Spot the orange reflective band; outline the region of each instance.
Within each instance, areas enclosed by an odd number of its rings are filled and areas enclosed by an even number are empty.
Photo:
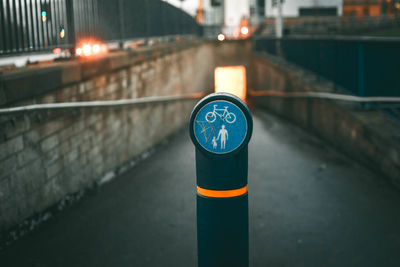
[[[247,186],[243,187],[239,189],[229,190],[211,190],[202,188],[198,186],[197,185],[197,190],[198,194],[209,197],[221,198],[234,197],[242,195],[246,193],[247,191]]]

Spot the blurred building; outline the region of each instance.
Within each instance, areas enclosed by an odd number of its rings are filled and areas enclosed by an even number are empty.
[[[249,0],[243,0],[239,1],[235,0],[225,0],[224,8],[225,18],[224,22],[225,26],[232,27],[240,25],[240,23],[241,19],[246,18],[248,19],[250,15],[250,9]]]
[[[224,21],[224,1],[222,0],[203,0],[204,4],[204,24],[209,25],[223,25]]]
[[[196,0],[190,0],[194,3],[197,2],[196,16],[199,16],[199,12],[202,17],[202,24],[207,25],[224,25],[228,27],[232,27],[237,26],[242,23],[243,20],[251,20],[251,25],[257,25],[260,20],[259,18],[263,18],[265,15],[265,4],[266,0]]]
[[[375,17],[385,15],[393,16],[397,14],[400,10],[400,0],[344,0],[343,5],[343,16],[349,16],[366,17],[364,16]]]
[[[289,18],[304,17],[311,17],[316,16],[320,17],[327,16],[342,16],[342,8],[343,0],[301,0],[303,1],[295,0],[284,0],[282,7],[282,13],[283,17]],[[276,17],[278,12],[277,7],[273,3],[277,1],[266,1],[265,10],[264,12],[266,17]]]

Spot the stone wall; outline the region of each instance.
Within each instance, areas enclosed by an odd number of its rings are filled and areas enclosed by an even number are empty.
[[[71,108],[52,110],[41,110],[0,115],[0,233],[15,226],[22,221],[53,206],[66,196],[74,193],[112,175],[121,167],[186,124],[192,108],[197,100],[181,100],[117,107]],[[214,53],[214,43],[192,42],[190,43],[172,44],[140,49],[133,51],[115,52],[100,58],[75,60],[56,63],[43,63],[1,75],[0,100],[1,107],[9,107],[33,104],[79,101],[110,100],[154,96],[180,95],[187,93],[203,92],[213,87]]]
[[[360,162],[380,173],[382,177],[388,178],[395,185],[400,188],[400,122],[383,114],[379,110],[367,109],[362,109],[361,105],[322,99],[316,99],[269,97],[252,97],[252,101],[259,106],[264,107],[278,114],[295,122],[304,128],[312,131]],[[257,90],[274,90],[288,92],[304,91],[325,92],[334,92],[338,90],[331,82],[321,79],[313,74],[286,62],[279,58],[265,54],[254,54],[251,69],[251,87]]]

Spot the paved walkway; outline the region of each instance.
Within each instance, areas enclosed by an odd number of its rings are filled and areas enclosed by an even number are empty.
[[[250,245],[251,266],[400,266],[400,193],[374,174],[350,160],[316,138],[290,124],[258,110],[255,114],[254,133],[249,150]],[[188,267],[196,265],[195,192],[194,149],[186,131],[182,131],[158,152],[125,174],[100,188],[99,192],[58,215],[30,234],[15,243],[0,254],[0,266],[98,267],[125,266],[181,266]]]

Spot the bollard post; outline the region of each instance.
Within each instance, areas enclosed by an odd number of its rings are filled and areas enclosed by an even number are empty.
[[[249,233],[247,179],[248,165],[248,143],[251,137],[253,124],[251,114],[245,103],[234,95],[223,93],[214,93],[202,99],[195,107],[191,115],[189,128],[190,136],[196,148],[197,203],[197,229],[198,251],[198,267],[214,267],[234,266],[245,267],[249,265]]]

